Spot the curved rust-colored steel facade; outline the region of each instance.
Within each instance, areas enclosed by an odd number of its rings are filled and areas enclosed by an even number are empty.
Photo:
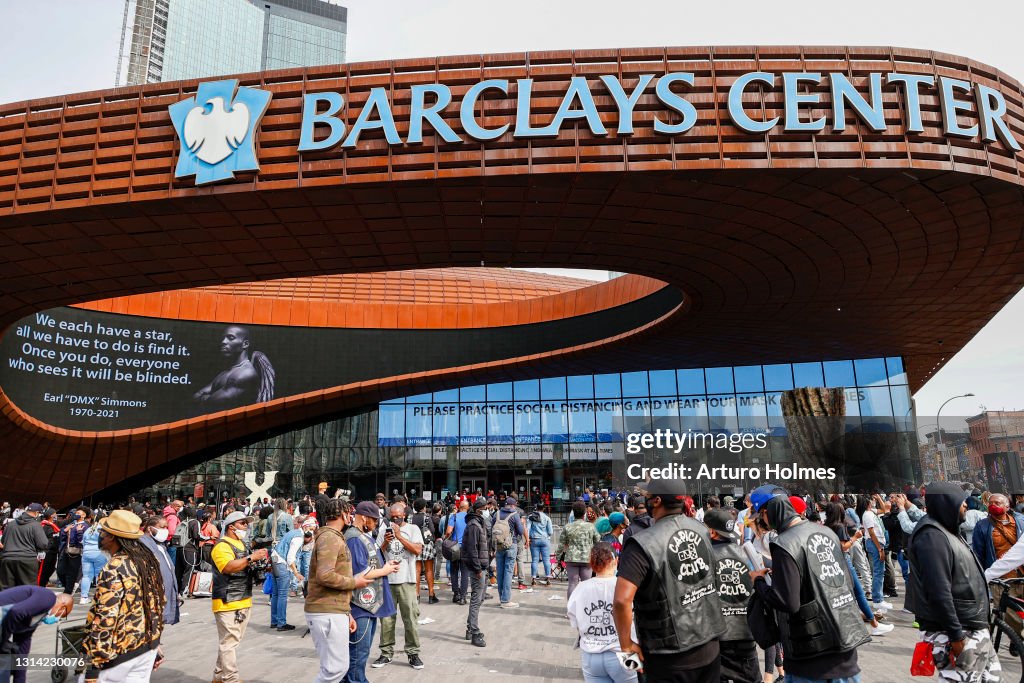
[[[0,495],[68,501],[189,454],[406,392],[509,376],[895,355],[903,355],[915,389],[976,333],[1024,283],[1024,206],[1020,157],[1000,144],[942,135],[940,105],[934,91],[922,92],[924,133],[907,134],[900,91],[884,88],[886,132],[876,133],[849,117],[846,132],[749,134],[734,128],[726,112],[726,91],[738,75],[753,71],[843,72],[865,93],[867,73],[892,71],[958,78],[996,88],[1008,101],[1007,123],[1017,139],[1024,139],[1024,96],[1019,83],[994,68],[952,55],[892,48],[653,48],[450,57],[300,69],[241,76],[240,81],[275,93],[257,134],[261,172],[239,174],[235,182],[199,188],[172,178],[178,148],[166,107],[195,91],[194,81],[80,94],[0,106],[0,322],[6,327],[21,317],[48,307],[117,298],[94,308],[151,315],[244,322],[265,315],[272,324],[368,327],[466,327],[522,324],[626,305],[666,283],[684,292],[684,306],[629,333],[552,353],[351,385],[158,427],[106,433],[69,432],[40,423],[0,396],[0,440],[7,463],[0,474]],[[344,120],[353,123],[371,87],[387,87],[403,138],[410,85],[444,82],[458,99],[470,85],[486,78],[534,78],[534,123],[547,123],[573,77],[614,73],[628,85],[641,73],[694,72],[695,84],[686,91],[699,116],[694,128],[673,138],[653,133],[653,116],[667,114],[651,93],[640,98],[633,136],[595,137],[579,122],[565,126],[556,138],[447,144],[427,131],[424,145],[388,146],[379,132],[365,133],[356,149],[297,153],[302,94],[332,89],[345,95]],[[269,309],[222,285],[318,275],[476,266],[599,267],[636,274],[611,283],[522,301],[461,300],[456,307],[434,303],[339,301],[279,292]],[[477,107],[481,124],[498,127],[514,117],[514,89],[508,97],[484,96]],[[782,86],[749,93],[745,106],[758,119],[782,114]],[[597,106],[607,124],[616,113],[611,97],[595,86]],[[820,112],[828,108],[828,88],[822,84]],[[461,134],[457,110],[444,116]],[[219,285],[217,290],[166,292]]]

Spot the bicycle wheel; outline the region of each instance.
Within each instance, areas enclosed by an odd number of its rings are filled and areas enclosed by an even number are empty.
[[[1001,662],[1007,663],[1011,660],[1021,667],[1020,683],[1024,683],[1024,642],[1011,626],[1001,619],[995,619],[990,628],[993,645]],[[1011,670],[1017,668],[1011,666]]]

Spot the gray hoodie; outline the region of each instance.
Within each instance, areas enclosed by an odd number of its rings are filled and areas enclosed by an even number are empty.
[[[46,532],[39,522],[39,518],[24,514],[5,526],[2,540],[4,547],[0,554],[0,559],[10,559],[15,560],[36,559],[38,553],[47,551],[49,544],[49,539]]]

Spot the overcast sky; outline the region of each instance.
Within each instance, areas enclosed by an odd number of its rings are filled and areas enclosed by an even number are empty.
[[[620,1],[519,0],[513,3],[459,0],[352,0],[340,3],[349,7],[348,60],[358,61],[486,52],[625,47],[655,45],[801,44],[890,45],[938,50],[968,56],[1001,69],[1024,81],[1024,58],[1019,31],[1024,23],[1024,4],[1018,0],[994,0],[978,3],[948,0],[832,3],[781,0],[773,3],[734,0],[730,2]],[[0,3],[0,25],[5,28],[0,57],[5,72],[0,82],[0,103],[114,86],[124,3],[120,0],[50,0],[31,2],[7,1]],[[990,409],[1024,409],[1024,353],[1020,344],[1024,325],[1024,294],[1020,294],[916,395],[919,416],[933,415],[945,398],[973,391],[977,397],[953,401],[943,415],[974,414],[982,403]]]

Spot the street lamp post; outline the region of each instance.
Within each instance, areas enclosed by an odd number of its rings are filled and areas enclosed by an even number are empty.
[[[938,410],[936,419],[937,421],[936,425],[938,429],[940,449],[944,449],[943,436],[943,431],[940,422],[940,417],[942,408],[951,401],[959,398],[976,396],[972,393],[966,393],[966,394],[954,396],[948,399],[942,404]]]

